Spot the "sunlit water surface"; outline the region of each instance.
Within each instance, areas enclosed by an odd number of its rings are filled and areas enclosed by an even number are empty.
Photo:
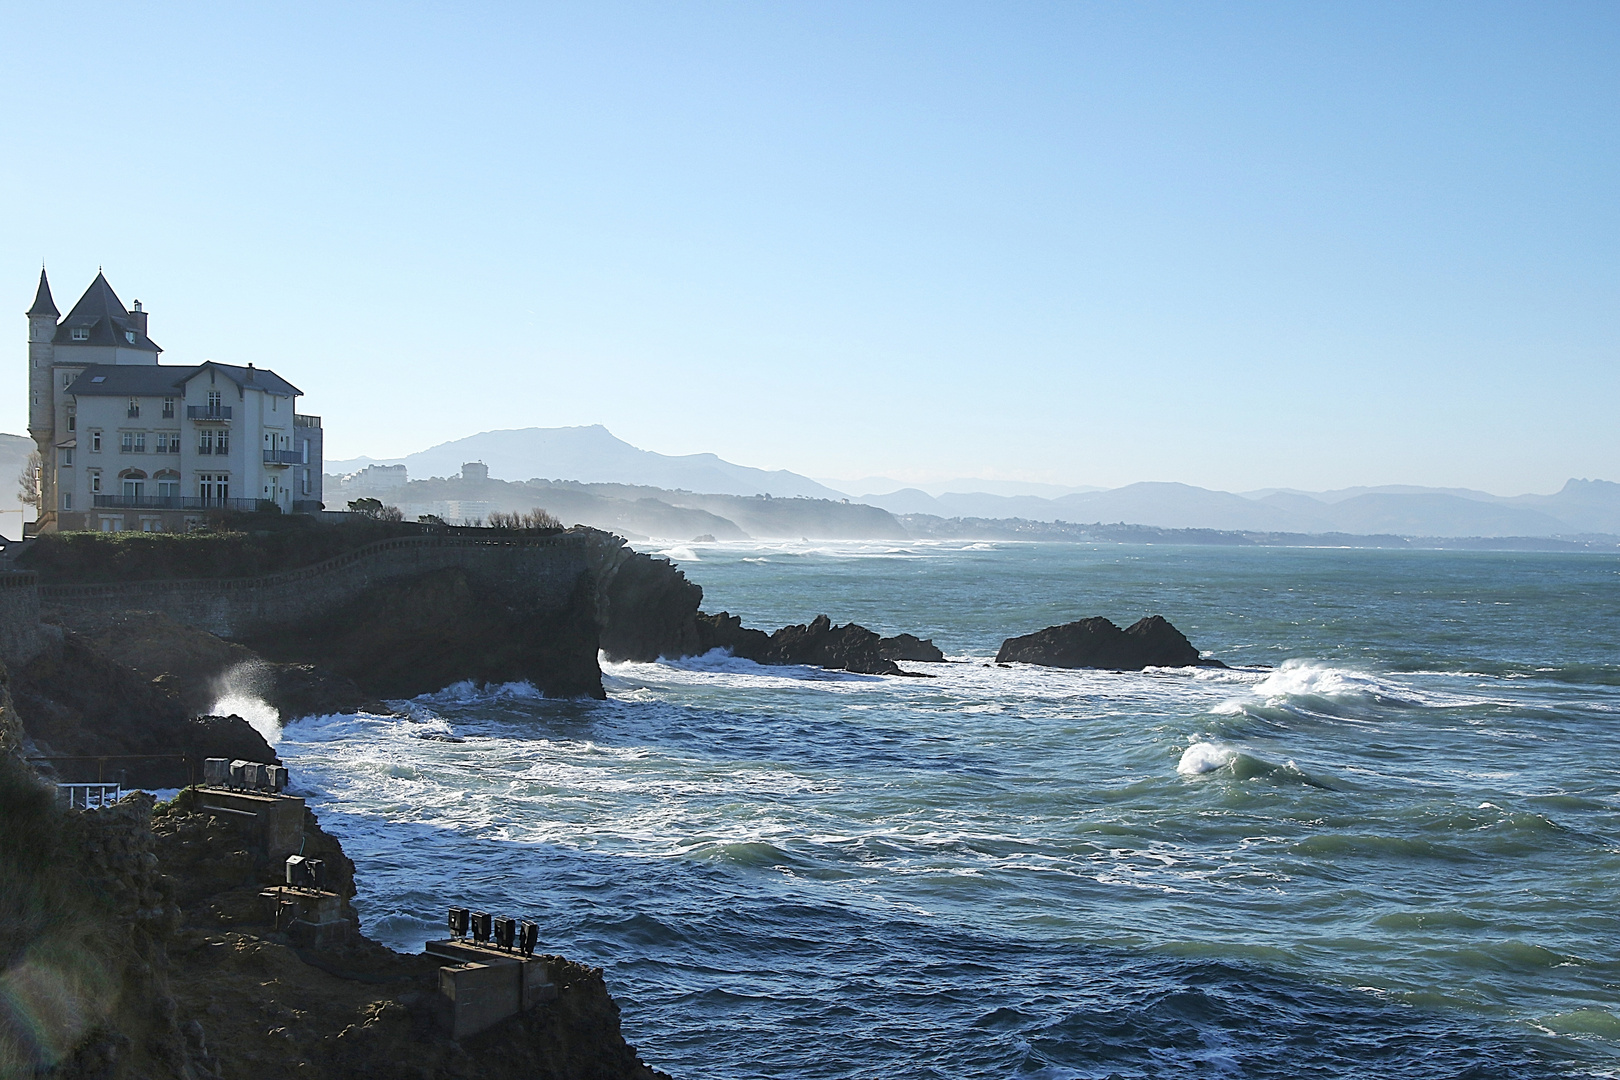
[[[754,665],[719,655],[671,663],[606,665],[608,702],[539,700],[528,687],[453,687],[410,703],[410,720],[331,716],[288,724],[279,749],[323,819],[360,866],[358,906],[369,933],[399,948],[419,949],[451,902],[538,919],[545,949],[604,966],[629,1038],[650,1062],[682,1078],[1247,1076],[1468,1077],[1620,1075],[1620,656],[1620,560],[1609,556],[989,544],[801,546],[692,545],[667,552],[706,590],[705,606],[768,628],[823,612],[883,631],[931,635],[957,663],[915,666],[935,679],[878,678]],[[1002,637],[1097,613],[1123,623],[1161,613],[1234,671],[1077,672],[989,665]]]

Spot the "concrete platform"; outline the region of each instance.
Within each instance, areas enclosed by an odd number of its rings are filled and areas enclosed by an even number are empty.
[[[480,1032],[511,1016],[557,998],[559,989],[550,980],[549,965],[543,960],[466,941],[447,940],[427,942],[424,952],[444,964],[439,973],[439,988],[448,1005],[445,1021],[451,1037],[457,1039]]]
[[[255,793],[234,789],[199,787],[197,791],[201,807],[206,810],[215,810],[227,815],[250,815],[256,820],[259,845],[271,859],[283,858],[287,855],[296,853],[302,845],[305,815],[305,804],[303,798],[269,793]]]

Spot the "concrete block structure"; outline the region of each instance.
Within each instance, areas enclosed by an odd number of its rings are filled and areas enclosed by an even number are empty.
[[[205,361],[195,365],[161,365],[161,349],[148,335],[148,314],[138,300],[128,311],[100,272],[66,317],[60,317],[43,268],[34,302],[28,311],[29,430],[41,457],[39,517],[29,531],[103,530],[181,531],[195,526],[209,510],[277,509],[285,513],[317,513],[321,510],[323,439],[320,417],[296,412],[301,390],[270,370]]]
[[[546,959],[531,957],[463,940],[428,941],[424,952],[441,963],[439,989],[445,1005],[444,1021],[451,1037],[458,1040],[482,1031],[507,1018],[559,997]]]

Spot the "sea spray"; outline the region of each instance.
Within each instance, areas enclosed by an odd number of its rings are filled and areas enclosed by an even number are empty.
[[[214,686],[214,703],[210,711],[216,715],[241,717],[274,748],[282,739],[282,728],[280,712],[263,698],[273,674],[267,665],[257,659],[234,666],[217,679]]]

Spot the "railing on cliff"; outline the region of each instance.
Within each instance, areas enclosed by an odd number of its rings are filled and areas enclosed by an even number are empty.
[[[572,533],[555,533],[544,536],[483,537],[453,536],[398,537],[374,542],[309,566],[249,577],[223,578],[151,579],[113,583],[39,585],[39,594],[42,601],[66,601],[111,598],[144,592],[193,590],[212,591],[267,588],[310,580],[347,567],[376,555],[395,550],[463,547],[484,548],[558,547],[586,543],[587,537]]]

